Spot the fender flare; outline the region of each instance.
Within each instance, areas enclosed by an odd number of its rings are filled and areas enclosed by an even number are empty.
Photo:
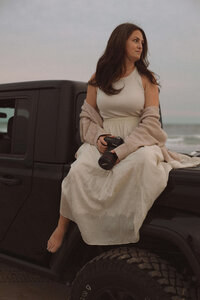
[[[168,240],[177,247],[184,256],[188,263],[192,269],[199,283],[200,283],[200,235],[199,231],[200,225],[200,218],[195,216],[178,215],[170,219],[162,218],[163,217],[151,219],[150,222],[145,222],[141,228],[140,232],[141,240],[143,236],[147,236],[155,238],[162,240]]]

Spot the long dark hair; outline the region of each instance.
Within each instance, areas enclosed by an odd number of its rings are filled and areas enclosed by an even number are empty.
[[[138,71],[141,75],[145,75],[153,84],[159,85],[155,77],[155,75],[152,71],[148,70],[149,63],[147,58],[148,46],[146,36],[144,32],[141,28],[134,24],[130,23],[123,23],[116,27],[112,33],[109,39],[104,53],[98,61],[94,78],[93,78],[87,83],[93,86],[97,86],[107,94],[110,95],[118,94],[122,89],[114,89],[112,85],[117,80],[122,76],[125,69],[125,60],[126,42],[129,37],[133,31],[138,30],[142,33],[144,41],[143,48],[140,59],[134,63]]]

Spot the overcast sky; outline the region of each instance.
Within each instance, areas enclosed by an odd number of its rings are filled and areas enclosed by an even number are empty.
[[[128,22],[135,23],[143,28],[147,36],[149,47],[149,53],[150,69],[160,75],[161,89],[160,98],[164,122],[195,123],[200,123],[200,0],[82,0],[0,0],[0,36],[1,40],[0,53],[0,83],[34,80],[57,79],[65,79],[87,81],[95,70],[97,60],[104,51],[108,38],[115,27],[121,23]]]

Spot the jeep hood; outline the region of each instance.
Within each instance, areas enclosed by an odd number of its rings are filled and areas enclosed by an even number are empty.
[[[200,166],[192,168],[176,169],[171,170],[169,176],[168,184],[164,191],[158,198],[155,203],[155,205],[167,206],[167,207],[176,209],[189,212],[200,215]]]

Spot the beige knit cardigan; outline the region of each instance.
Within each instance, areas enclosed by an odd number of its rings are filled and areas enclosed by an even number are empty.
[[[158,145],[163,153],[164,160],[167,162],[176,161],[180,161],[181,159],[179,154],[168,150],[165,145],[167,139],[167,135],[161,127],[160,120],[159,108],[155,106],[149,106],[145,108],[141,113],[138,126],[136,127],[130,135],[126,137],[123,144],[114,149],[120,161],[121,160],[139,148],[145,146]],[[103,128],[103,121],[98,111],[97,111],[89,104],[85,100],[83,104],[81,113],[80,114],[80,131],[81,141],[89,143],[96,146],[97,142],[99,136],[108,134]]]

